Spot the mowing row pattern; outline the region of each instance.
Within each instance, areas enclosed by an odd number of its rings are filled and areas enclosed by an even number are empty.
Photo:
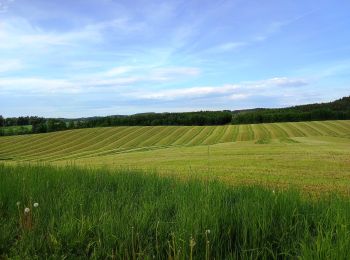
[[[213,126],[142,126],[97,128],[73,130],[42,134],[5,137],[0,137],[0,160],[21,160],[25,161],[36,160],[52,161],[87,157],[91,157],[137,150],[142,149],[154,149],[172,146],[183,146],[206,145],[228,142],[262,140],[267,141],[271,139],[279,139],[296,137],[321,136],[350,137],[350,120],[343,121],[331,121],[283,123]]]

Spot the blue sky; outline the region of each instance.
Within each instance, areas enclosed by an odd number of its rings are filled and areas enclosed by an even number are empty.
[[[7,116],[33,115],[59,117],[73,117],[150,112],[238,109],[258,107],[278,107],[315,102],[330,101],[350,94],[350,2],[346,0],[293,0],[185,1],[146,1],[82,0],[41,1],[37,0],[0,0],[0,114]]]

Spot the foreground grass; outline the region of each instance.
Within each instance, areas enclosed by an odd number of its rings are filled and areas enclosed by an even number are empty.
[[[307,199],[294,190],[281,192],[257,187],[230,187],[218,182],[206,182],[195,180],[183,182],[170,178],[162,178],[152,174],[120,170],[116,172],[68,167],[64,168],[56,168],[48,166],[10,166],[0,165],[0,258],[12,257],[16,258],[73,258],[160,259],[236,259],[301,257],[310,258],[346,259],[350,252],[350,202],[348,198],[334,195],[316,199]],[[25,206],[30,208],[30,213],[24,213]],[[35,202],[39,202],[39,208],[32,207]]]

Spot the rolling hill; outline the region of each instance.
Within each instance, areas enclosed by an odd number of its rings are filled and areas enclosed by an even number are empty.
[[[123,127],[110,127],[72,130],[66,131],[33,135],[2,137],[0,139],[0,158],[3,160],[13,160],[30,161],[34,160],[49,161],[65,160],[99,156],[111,154],[129,152],[134,150],[147,149],[155,149],[168,147],[183,146],[211,145],[221,143],[243,141],[250,141],[254,140],[258,142],[265,143],[269,142],[274,139],[280,139],[298,137],[323,136],[344,137],[350,137],[350,121],[330,121],[286,123],[256,124],[215,126],[145,126]]]

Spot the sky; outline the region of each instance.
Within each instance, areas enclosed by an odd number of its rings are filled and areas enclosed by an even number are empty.
[[[32,115],[51,117],[81,117],[139,113],[146,112],[175,112],[209,110],[230,110],[261,107],[281,107],[318,102],[328,102],[350,94],[350,0],[245,0],[219,1],[193,0],[189,1],[111,0],[0,0],[0,114],[6,117]]]

